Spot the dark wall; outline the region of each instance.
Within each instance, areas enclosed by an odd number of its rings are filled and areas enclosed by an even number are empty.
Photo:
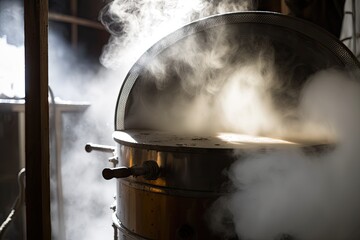
[[[344,6],[345,0],[284,0],[290,10],[290,14],[296,17],[309,21],[318,25],[322,27],[337,37],[339,37],[341,29],[343,17]]]

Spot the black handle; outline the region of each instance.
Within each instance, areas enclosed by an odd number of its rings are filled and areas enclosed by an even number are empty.
[[[132,175],[131,170],[130,168],[124,167],[119,167],[115,168],[107,168],[103,169],[102,174],[103,178],[107,180],[109,180],[113,178],[123,178],[128,177]]]
[[[137,166],[133,166],[129,168],[127,167],[106,168],[102,170],[102,175],[104,179],[109,180],[113,178],[125,178],[131,176],[143,176],[145,179],[150,180],[154,180],[158,178],[160,171],[160,169],[156,161],[150,160],[144,161],[141,167]]]

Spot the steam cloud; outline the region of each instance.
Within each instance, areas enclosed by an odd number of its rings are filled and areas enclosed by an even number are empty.
[[[146,73],[142,74],[133,89],[131,102],[127,110],[127,116],[125,120],[125,128],[144,128],[194,134],[215,134],[219,132],[232,132],[255,135],[264,135],[279,138],[317,140],[328,141],[335,136],[324,126],[317,124],[304,118],[298,106],[299,96],[299,87],[306,79],[296,79],[285,70],[286,66],[279,67],[279,60],[276,60],[276,49],[268,39],[259,37],[239,38],[238,29],[230,26],[217,27],[214,31],[208,30],[207,34],[201,34],[188,37],[176,43],[151,60],[146,67]]]
[[[234,235],[222,221],[229,218],[233,220],[237,236],[243,239],[277,239],[289,235],[296,239],[308,240],[315,239],[326,239],[330,240],[345,239],[355,239],[360,237],[359,225],[360,209],[359,205],[360,195],[359,185],[360,179],[358,172],[360,163],[359,158],[360,154],[358,146],[360,133],[359,123],[360,117],[360,111],[357,106],[360,101],[360,84],[358,80],[351,78],[348,74],[332,70],[316,73],[302,91],[301,109],[306,118],[324,126],[336,136],[336,145],[333,150],[317,154],[307,154],[299,148],[284,150],[276,150],[270,151],[265,154],[254,152],[245,158],[238,153],[239,160],[233,164],[228,174],[236,190],[231,194],[218,200],[214,206],[213,227],[221,232],[226,230],[229,235]]]
[[[25,94],[25,85],[24,80],[25,76],[24,61],[23,32],[23,24],[22,20],[23,16],[23,10],[21,5],[16,2],[15,3],[8,1],[2,1],[0,4],[0,97],[13,98],[23,98]],[[11,22],[11,24],[7,23]]]
[[[24,80],[25,76],[24,61],[24,47],[22,46],[17,47],[9,44],[5,35],[4,37],[0,37],[0,51],[2,56],[5,56],[0,58],[0,97],[13,98],[23,98],[25,91],[25,85]]]
[[[65,222],[65,228],[62,229],[57,220],[56,198],[52,203],[52,214],[53,238],[58,239],[109,239],[113,237],[110,205],[112,204],[115,186],[113,181],[105,181],[100,174],[103,168],[109,166],[107,159],[112,156],[109,154],[92,152],[91,154],[86,153],[84,149],[85,144],[89,142],[114,146],[111,136],[113,131],[113,120],[116,98],[122,82],[123,77],[119,71],[111,71],[89,64],[82,58],[73,54],[71,48],[57,35],[52,33],[49,37],[49,76],[50,84],[56,96],[55,100],[59,103],[71,104],[88,103],[89,107],[85,112],[76,114],[70,113],[63,113],[62,120],[62,125],[64,140],[62,144],[62,165],[63,203]],[[52,179],[53,192],[56,188],[56,180]]]
[[[144,52],[157,41],[168,34],[186,24],[197,19],[208,16],[227,12],[240,11],[255,9],[255,1],[245,0],[238,1],[230,0],[217,0],[213,1],[197,0],[192,1],[170,0],[172,1],[160,0],[146,1],[140,0],[134,1],[114,0],[101,12],[100,19],[112,35],[111,39],[105,48],[101,60],[102,64],[109,68],[129,68],[137,59]]]

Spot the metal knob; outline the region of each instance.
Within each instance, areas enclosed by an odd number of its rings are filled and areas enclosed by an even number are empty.
[[[160,171],[160,169],[156,161],[152,160],[148,160],[143,162],[142,166],[133,166],[129,168],[127,167],[106,168],[102,170],[102,175],[104,179],[109,180],[113,178],[125,178],[131,176],[142,176],[147,180],[154,180],[158,178]]]

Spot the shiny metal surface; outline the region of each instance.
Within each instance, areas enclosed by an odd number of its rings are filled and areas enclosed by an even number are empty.
[[[117,179],[116,215],[115,216],[118,240],[130,239],[219,239],[219,236],[215,236],[209,228],[206,220],[210,207],[215,200],[231,191],[225,171],[230,167],[235,160],[241,160],[254,153],[263,153],[276,150],[294,148],[303,150],[304,154],[317,154],[329,150],[328,145],[319,145],[303,144],[265,138],[248,137],[251,141],[234,142],[234,138],[230,138],[231,142],[227,142],[227,139],[210,137],[199,137],[183,136],[166,133],[160,133],[155,131],[131,130],[127,131],[118,131],[113,134],[114,139],[117,143],[117,150],[120,165],[125,167],[140,166],[147,161],[155,161],[161,170],[157,180],[147,180],[141,176],[136,177],[132,176]],[[214,140],[217,145],[214,147]],[[236,150],[236,157],[233,151]],[[178,143],[182,143],[179,147]]]
[[[129,239],[157,239],[161,240],[176,239],[218,239],[218,237],[213,235],[207,226],[206,218],[208,209],[216,198],[205,195],[199,195],[191,197],[187,196],[177,196],[153,192],[143,189],[134,188],[130,183],[124,180],[117,180],[117,200],[116,217],[121,224],[118,228],[122,234],[119,235],[119,239],[128,239],[123,237],[129,236]]]
[[[115,229],[114,239],[125,240],[146,240],[146,238],[144,238],[132,232],[125,227],[118,218],[116,214],[117,213],[113,213],[112,220],[113,218],[113,222]]]
[[[136,166],[141,166],[145,161],[152,160],[156,162],[160,169],[160,174],[156,180],[147,180],[142,177],[128,177],[126,181],[141,183],[165,188],[207,192],[227,192],[227,182],[226,171],[235,160],[240,160],[254,153],[264,153],[278,149],[284,149],[295,148],[300,149],[309,154],[322,151],[321,146],[308,143],[304,144],[296,143],[273,141],[266,139],[262,142],[257,141],[253,142],[228,142],[224,140],[215,139],[211,137],[201,137],[182,136],[163,133],[138,130],[118,131],[113,134],[114,139],[117,143],[117,150],[119,161],[119,166],[129,167]],[[178,139],[183,140],[170,142],[169,138]],[[177,146],[176,142],[181,143],[187,143],[187,145]],[[195,147],[191,143],[195,141],[197,144]],[[219,146],[214,146],[214,141]],[[257,138],[251,137],[252,141]],[[236,157],[233,151],[236,150]]]
[[[118,145],[119,163],[120,166],[128,166],[141,165],[144,161],[151,160],[155,160],[160,168],[160,174],[157,180],[146,180],[140,176],[141,177],[131,177],[127,178],[128,181],[139,182],[162,187],[190,190],[205,191],[221,191],[221,185],[226,181],[226,177],[222,172],[229,167],[234,160],[230,152],[215,152],[211,151],[202,153],[178,152],[170,152],[123,146],[125,145]]]
[[[155,160],[158,164],[160,168],[160,175],[158,179],[154,180],[146,180],[140,177],[137,178],[131,177],[131,181],[142,182],[164,187],[185,189],[203,191],[220,191],[221,184],[225,182],[226,178],[222,173],[233,161],[232,156],[219,153],[201,154],[197,153],[193,154],[189,153],[161,152],[154,150],[139,149],[123,146],[120,148],[120,161],[122,165],[139,165],[148,159]],[[127,159],[123,157],[127,155]]]

